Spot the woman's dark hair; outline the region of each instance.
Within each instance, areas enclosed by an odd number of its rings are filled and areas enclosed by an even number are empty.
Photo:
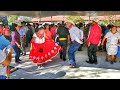
[[[14,23],[12,23],[12,25],[11,30],[14,31],[16,30],[16,28],[18,25]]]
[[[112,25],[111,28],[112,29],[114,27],[118,28],[117,27],[117,26]]]
[[[45,27],[50,25],[46,23],[44,26],[44,30],[45,29],[47,28]]]
[[[110,29],[115,25],[110,24],[106,26],[108,27],[106,28]]]
[[[4,26],[5,26],[9,24],[4,24]]]
[[[37,33],[40,29],[41,30],[45,28],[41,27],[37,29]]]

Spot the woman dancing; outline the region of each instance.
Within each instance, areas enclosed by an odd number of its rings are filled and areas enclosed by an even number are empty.
[[[29,58],[32,59],[33,62],[40,66],[44,63],[45,63],[47,62],[52,60],[49,60],[56,56],[59,52],[59,50],[63,50],[62,49],[58,44],[53,41],[55,40],[52,40],[51,34],[49,30],[45,30],[42,26],[38,31],[39,32],[34,33],[33,37],[31,41],[31,47],[30,51]]]

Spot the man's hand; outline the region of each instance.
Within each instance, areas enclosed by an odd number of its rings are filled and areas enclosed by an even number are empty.
[[[21,48],[21,45],[18,45],[18,48]]]
[[[105,43],[101,43],[101,46],[105,45],[103,44]]]
[[[90,46],[90,42],[87,46],[89,47]]]
[[[68,45],[70,45],[70,41],[68,41]]]

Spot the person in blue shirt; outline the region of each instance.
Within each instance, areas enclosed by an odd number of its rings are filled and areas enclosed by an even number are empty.
[[[105,34],[108,33],[113,25],[109,24],[108,26],[107,24],[107,29],[105,30]]]

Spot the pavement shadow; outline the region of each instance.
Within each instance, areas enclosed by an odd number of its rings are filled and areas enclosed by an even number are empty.
[[[66,73],[65,71],[60,71],[56,73],[49,73],[51,72],[40,75],[41,76],[45,76],[50,78],[51,79],[56,79],[62,77],[63,77],[67,74]]]

